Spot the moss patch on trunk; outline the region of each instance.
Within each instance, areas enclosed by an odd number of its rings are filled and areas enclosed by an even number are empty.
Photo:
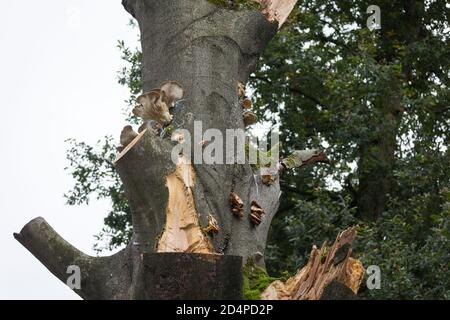
[[[260,8],[260,4],[253,0],[235,0],[231,1],[223,0],[206,0],[209,2],[221,7],[233,10],[243,10],[248,9],[259,10]]]
[[[243,271],[243,298],[246,300],[259,300],[262,291],[269,286],[272,282],[276,280],[280,280],[279,278],[275,278],[268,275],[267,271],[263,268],[255,265],[253,260],[250,257],[245,265]]]

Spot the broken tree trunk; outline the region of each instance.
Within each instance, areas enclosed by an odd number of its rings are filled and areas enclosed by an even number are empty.
[[[132,213],[133,236],[127,247],[113,256],[101,258],[90,257],[80,252],[64,240],[41,218],[31,221],[15,237],[64,283],[67,279],[66,269],[72,265],[79,266],[81,273],[81,288],[74,291],[86,299],[232,299],[242,297],[242,263],[250,259],[258,266],[264,267],[264,252],[270,224],[277,210],[280,191],[278,172],[268,178],[255,174],[249,164],[214,164],[190,163],[186,158],[195,159],[194,154],[202,153],[203,143],[195,141],[194,126],[201,123],[202,131],[216,129],[226,136],[226,129],[244,129],[243,108],[239,102],[238,83],[245,83],[263,50],[294,6],[296,0],[281,0],[261,1],[264,5],[262,10],[230,10],[205,0],[124,0],[123,5],[137,20],[140,26],[143,55],[143,103],[149,104],[135,111],[144,116],[155,100],[161,104],[167,93],[161,88],[151,90],[162,83],[181,84],[184,98],[171,116],[165,107],[163,121],[172,121],[176,127],[186,129],[194,139],[192,152],[172,161],[173,141],[157,135],[149,126],[136,135],[129,126],[122,133],[127,144],[115,160],[115,167],[121,178]],[[321,160],[320,153],[302,152],[280,164],[285,170]],[[234,214],[230,205],[230,193],[238,206],[239,214]],[[316,157],[310,161],[304,156]]]
[[[339,234],[331,247],[327,247],[326,241],[320,249],[313,247],[309,261],[306,266],[300,269],[297,274],[290,278],[285,282],[277,280],[270,284],[261,294],[261,298],[267,300],[286,300],[355,299],[364,276],[364,269],[361,263],[357,260],[351,258],[352,249],[351,244],[356,235],[356,227],[352,227]]]

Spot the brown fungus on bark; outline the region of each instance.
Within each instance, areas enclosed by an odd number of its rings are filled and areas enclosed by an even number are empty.
[[[128,146],[138,135],[133,129],[131,125],[128,125],[123,128],[121,133],[120,136],[120,143],[122,148],[124,148]]]
[[[271,185],[276,181],[277,177],[276,175],[272,175],[268,174],[269,175],[261,175],[261,179],[263,184],[267,186],[269,186]]]
[[[242,82],[238,82],[238,92],[239,102],[243,109],[249,109],[252,107],[252,103],[250,99],[246,96],[246,86]]]
[[[245,98],[246,91],[246,87],[244,83],[240,82],[238,82],[238,94],[239,100],[241,100]]]
[[[208,215],[208,223],[207,227],[204,228],[203,231],[208,234],[214,234],[219,232],[220,230],[220,228],[217,221],[212,215]]]
[[[240,197],[234,192],[231,192],[229,196],[231,211],[233,214],[234,215],[240,218],[244,217],[243,216],[243,210],[244,204]]]
[[[170,124],[172,122],[173,118],[169,111],[169,106],[163,100],[160,90],[152,90],[141,95],[137,98],[137,102],[141,105],[134,108],[133,113],[141,118],[145,121],[154,120],[164,125]]]
[[[246,127],[256,123],[257,121],[257,117],[253,112],[249,110],[252,106],[252,102],[251,101],[246,95],[246,87],[244,83],[240,82],[238,82],[238,86],[237,87],[238,91],[239,103],[241,107],[245,110],[243,113],[243,120]]]
[[[251,207],[250,220],[253,224],[253,225],[257,226],[261,223],[262,219],[262,215],[266,212],[261,207],[256,201],[252,201],[251,203]]]
[[[258,120],[256,115],[251,111],[247,111],[243,113],[243,117],[244,123],[246,127],[252,125],[256,123],[257,121]]]
[[[252,103],[250,99],[245,99],[240,102],[241,106],[245,109],[250,109],[252,107]]]
[[[182,99],[184,95],[184,90],[180,84],[178,82],[174,81],[167,81],[161,85],[161,93],[163,101],[170,107],[168,108],[173,108],[176,101]]]
[[[137,98],[138,105],[132,110],[133,114],[141,118],[146,122],[152,120],[158,122],[163,125],[167,125],[171,123],[173,119],[173,115],[170,114],[169,109],[173,107],[176,101],[182,99],[184,95],[184,91],[181,85],[175,81],[168,81],[163,83],[160,88],[156,88],[144,93]]]

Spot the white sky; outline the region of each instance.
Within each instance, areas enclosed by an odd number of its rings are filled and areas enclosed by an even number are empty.
[[[65,205],[63,195],[73,184],[70,176],[63,169],[67,164],[65,157],[67,146],[64,140],[71,137],[93,144],[107,133],[118,136],[124,124],[122,110],[128,94],[126,89],[117,84],[116,72],[123,64],[116,46],[117,40],[122,39],[133,46],[137,43],[137,31],[127,26],[130,16],[121,6],[120,0],[70,0],[20,1],[6,0],[1,3],[0,20],[0,107],[2,119],[0,142],[1,149],[0,154],[0,253],[0,299],[80,299],[71,290],[56,278],[33,256],[13,238],[12,233],[17,232],[30,220],[42,215],[63,237],[85,253],[93,254],[94,235],[101,230],[109,205],[105,203],[93,202],[90,206],[72,207]]]

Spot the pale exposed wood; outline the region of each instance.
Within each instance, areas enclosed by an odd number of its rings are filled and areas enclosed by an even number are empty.
[[[336,281],[343,284],[352,290],[355,295],[357,293],[364,275],[364,269],[361,262],[350,257],[351,253],[351,244],[356,235],[356,227],[352,227],[339,234],[333,245],[329,249],[325,242],[319,250],[314,246],[312,250],[310,258],[307,265],[299,270],[296,275],[290,278],[285,282],[279,281],[275,281],[268,286],[261,294],[261,299],[272,300],[316,300],[320,299],[324,290],[331,282]]]
[[[202,231],[199,225],[198,216],[192,191],[195,183],[195,173],[191,164],[187,162],[185,157],[181,157],[174,173],[170,174],[167,178],[167,187],[169,191],[169,200],[166,213],[166,226],[158,244],[157,252],[180,252],[203,253],[214,253],[214,249],[208,238]]]
[[[285,22],[295,6],[298,0],[253,0],[260,3],[262,8],[262,12],[266,17],[270,21],[278,21],[278,28],[280,28]]]

